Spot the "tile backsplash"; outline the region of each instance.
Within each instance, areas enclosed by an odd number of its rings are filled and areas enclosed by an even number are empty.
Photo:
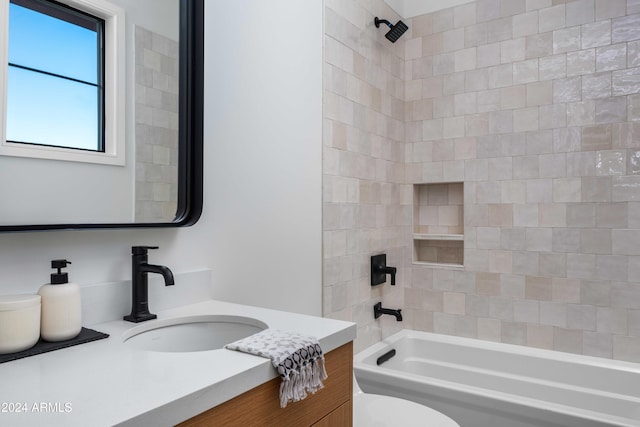
[[[390,44],[373,25],[373,17],[399,18],[380,1],[325,1],[324,220],[324,315],[357,321],[360,329],[356,347],[362,348],[403,327],[616,359],[640,361],[640,0],[481,0],[405,20],[410,29],[396,44]],[[413,184],[464,182],[464,268],[459,271],[412,264]],[[398,288],[368,288],[368,255],[387,251],[389,263],[398,267]],[[369,308],[380,299],[388,306],[404,308],[405,320],[400,326],[389,320],[374,321]]]

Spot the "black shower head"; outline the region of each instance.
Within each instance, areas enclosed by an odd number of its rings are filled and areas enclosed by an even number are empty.
[[[408,30],[408,26],[400,20],[394,25],[389,22],[388,20],[382,19],[375,17],[374,21],[376,28],[379,28],[381,22],[382,23],[386,24],[390,29],[385,36],[388,40],[394,43]]]

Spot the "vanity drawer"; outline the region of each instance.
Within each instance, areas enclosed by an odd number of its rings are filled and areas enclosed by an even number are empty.
[[[324,382],[324,388],[316,393],[299,402],[289,403],[286,408],[280,408],[279,398],[280,378],[276,378],[190,419],[180,424],[179,427],[242,426],[290,426],[295,427],[316,425],[320,426],[327,425],[348,427],[352,425],[352,386],[353,346],[350,342],[326,354],[325,363],[328,377]]]

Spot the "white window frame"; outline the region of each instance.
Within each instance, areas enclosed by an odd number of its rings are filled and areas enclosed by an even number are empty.
[[[9,0],[0,0],[0,30],[0,57],[0,106],[0,155],[102,164],[124,166],[126,162],[125,125],[126,46],[125,41],[125,9],[103,0],[57,0],[58,2],[105,20],[104,101],[104,152],[80,150],[42,145],[32,145],[8,142],[6,140],[7,82],[8,66],[8,41]]]

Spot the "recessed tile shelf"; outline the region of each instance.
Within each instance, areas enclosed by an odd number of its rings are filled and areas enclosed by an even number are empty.
[[[414,264],[444,268],[463,269],[464,247],[463,196],[463,182],[437,183],[414,184],[414,205],[413,226]]]

